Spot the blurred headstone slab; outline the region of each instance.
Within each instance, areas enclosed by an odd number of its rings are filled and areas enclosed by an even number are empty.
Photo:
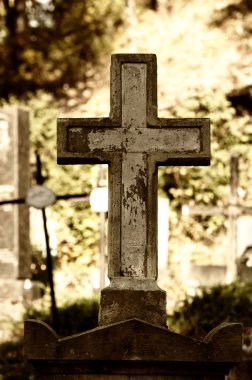
[[[112,55],[111,70],[111,105],[110,118],[84,119],[78,118],[58,119],[58,164],[109,163],[109,202],[108,249],[110,286],[102,291],[100,314],[100,324],[105,325],[134,317],[165,326],[165,306],[166,302],[165,293],[156,285],[157,273],[157,166],[162,165],[208,165],[210,160],[210,132],[209,119],[160,119],[157,115],[157,71],[156,56],[152,54],[120,54]]]
[[[28,189],[30,184],[29,159],[29,114],[27,110],[14,107],[7,107],[0,109],[0,199],[4,201],[8,199],[25,198]],[[30,254],[31,250],[29,236],[29,209],[27,205],[23,204],[8,204],[0,207],[0,280],[13,281],[11,280],[30,278]],[[11,296],[10,291],[1,296]],[[5,289],[12,285],[6,283]]]
[[[157,165],[204,165],[209,163],[210,155],[209,119],[161,119],[157,117],[156,59],[155,55],[136,54],[112,55],[111,76],[111,110],[109,118],[97,119],[58,119],[58,160],[60,164],[91,163],[109,163],[109,274],[111,285],[102,290],[101,298],[99,328],[62,339],[48,326],[42,322],[29,320],[25,324],[24,352],[29,361],[37,368],[41,380],[58,380],[64,378],[68,380],[211,380],[224,380],[230,369],[241,359],[241,324],[230,324],[216,328],[201,342],[172,332],[166,326],[165,293],[157,285]]]
[[[195,289],[201,286],[205,287],[209,287],[214,286],[220,284],[224,284],[226,279],[226,265],[200,265],[190,264],[185,263],[182,268],[182,274],[184,283],[188,289],[189,288]]]

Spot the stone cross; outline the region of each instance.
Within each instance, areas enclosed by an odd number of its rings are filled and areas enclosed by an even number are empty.
[[[100,323],[104,325],[124,319],[136,317],[160,324],[164,324],[165,314],[165,296],[156,284],[157,274],[157,169],[159,165],[208,165],[210,160],[210,134],[209,119],[162,119],[157,117],[157,75],[156,56],[152,54],[112,54],[111,73],[111,109],[109,118],[64,118],[58,119],[58,164],[82,164],[109,163],[109,220],[108,231],[109,277],[112,285],[102,291],[100,318]],[[148,312],[153,309],[153,313]]]

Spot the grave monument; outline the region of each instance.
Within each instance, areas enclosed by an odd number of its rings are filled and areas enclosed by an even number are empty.
[[[7,204],[0,207],[0,284],[1,286],[0,299],[10,299],[15,300],[22,299],[23,293],[23,281],[19,281],[30,277],[30,258],[31,250],[29,236],[29,209],[27,205],[23,204]],[[1,201],[13,198],[25,198],[28,189],[30,184],[29,167],[29,115],[27,110],[14,107],[7,107],[0,109],[0,197]]]
[[[157,285],[157,166],[162,165],[208,165],[210,160],[210,131],[208,119],[159,119],[157,115],[157,77],[156,56],[151,54],[119,54],[112,56],[111,73],[111,108],[110,117],[98,119],[83,119],[79,118],[58,120],[58,163],[65,164],[108,163],[109,167],[109,273],[110,285],[101,291],[99,327],[93,330],[73,336],[61,338],[48,326],[38,321],[25,321],[25,354],[28,359],[37,369],[42,379],[92,380],[97,379],[108,380],[117,379],[124,380],[185,379],[190,380],[223,379],[232,366],[241,359],[241,327],[238,323],[217,327],[202,341],[197,341],[172,332],[166,326],[166,294]]]

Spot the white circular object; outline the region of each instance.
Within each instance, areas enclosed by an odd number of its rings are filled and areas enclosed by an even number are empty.
[[[90,197],[90,204],[92,209],[97,212],[107,212],[108,210],[108,188],[106,187],[97,187],[91,192]]]
[[[29,190],[26,199],[26,203],[30,206],[40,209],[44,208],[55,203],[56,199],[56,197],[52,190],[44,186],[38,185],[36,185]]]

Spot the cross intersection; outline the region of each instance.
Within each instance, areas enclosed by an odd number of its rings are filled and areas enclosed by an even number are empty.
[[[109,278],[127,277],[137,279],[157,279],[157,166],[162,165],[208,165],[210,160],[210,132],[209,119],[196,118],[192,119],[166,119],[157,117],[157,77],[156,56],[152,54],[118,54],[112,56],[111,73],[111,107],[110,118],[80,118],[58,119],[58,163],[65,164],[109,163],[109,251]]]

